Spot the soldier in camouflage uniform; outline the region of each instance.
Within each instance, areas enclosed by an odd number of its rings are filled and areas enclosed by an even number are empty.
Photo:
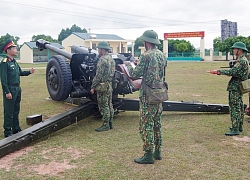
[[[146,52],[140,55],[139,62],[135,68],[133,69],[130,62],[125,62],[132,78],[138,78],[142,76],[142,81],[142,85],[139,91],[140,118],[139,127],[139,132],[143,142],[143,150],[146,153],[140,158],[133,159],[135,162],[141,164],[154,164],[154,159],[158,160],[162,159],[161,153],[162,143],[161,122],[162,110],[162,103],[154,104],[148,104],[147,101],[145,91],[143,87],[143,84],[148,84],[152,83],[163,82],[165,77],[164,76],[165,63],[166,59],[163,53],[157,48],[156,44],[160,44],[157,33],[152,30],[146,30],[140,38],[143,42],[146,49]]]
[[[238,135],[240,134],[238,133],[243,131],[242,124],[243,126],[244,114],[244,107],[242,99],[242,94],[240,88],[240,83],[248,78],[248,61],[245,56],[245,53],[248,51],[245,44],[241,42],[237,42],[231,47],[233,48],[233,52],[237,59],[235,64],[231,69],[227,70],[214,70],[210,72],[213,74],[232,76],[228,84],[227,91],[229,91],[229,107],[232,126],[230,129],[230,132],[225,133],[225,135],[230,136]]]
[[[90,92],[92,93],[93,95],[95,90],[97,93],[97,99],[99,110],[102,116],[103,124],[102,126],[96,129],[94,129],[98,132],[107,131],[114,128],[113,127],[112,122],[114,114],[114,111],[112,103],[112,79],[114,75],[115,71],[115,62],[112,58],[108,53],[110,49],[109,45],[107,42],[103,41],[97,44],[97,46],[100,57],[97,65],[97,69],[96,74],[93,80]]]

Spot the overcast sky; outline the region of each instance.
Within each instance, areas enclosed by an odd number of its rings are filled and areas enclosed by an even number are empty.
[[[250,29],[249,0],[168,0],[90,0],[21,0],[0,0],[0,20],[1,24],[0,29],[0,36],[6,35],[7,32],[11,35],[20,37],[19,44],[30,41],[33,35],[43,34],[52,36],[56,40],[62,29],[70,28],[74,24],[82,28],[85,28],[92,33],[115,34],[125,39],[129,39],[134,40],[141,35],[145,30],[152,29],[158,33],[160,39],[163,39],[163,33],[181,32],[205,31],[205,48],[213,48],[213,39],[221,36],[221,20],[227,19],[228,21],[237,22],[238,28],[238,34],[244,36],[250,36]],[[200,47],[200,38],[186,38],[196,47]]]

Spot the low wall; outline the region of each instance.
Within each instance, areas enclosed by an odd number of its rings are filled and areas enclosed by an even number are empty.
[[[210,50],[210,54],[209,52],[210,55],[209,56],[205,56],[204,59],[204,61],[219,61],[226,60],[226,56],[221,54],[223,53],[221,52],[220,51],[218,56],[216,56],[215,57],[214,52],[211,48]],[[233,58],[233,56],[228,53],[228,60],[234,59]]]

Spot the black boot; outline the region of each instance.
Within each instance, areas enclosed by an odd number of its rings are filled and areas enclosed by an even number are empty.
[[[15,131],[13,131],[13,134],[15,134],[22,131],[23,130],[19,129]]]
[[[5,138],[9,137],[13,135],[12,133],[8,134],[5,134],[4,136]]]
[[[243,132],[243,128],[241,124],[239,127],[239,132]],[[230,127],[228,128],[231,130],[234,128]]]
[[[154,159],[157,160],[162,160],[161,151],[160,149],[155,149],[154,153],[153,154]]]
[[[104,122],[106,123],[102,123],[104,124],[100,127],[96,129],[94,130],[98,132],[106,131],[110,130],[109,122]]]
[[[145,155],[140,158],[133,159],[135,160],[133,161],[139,164],[154,164],[154,160],[153,156],[152,151],[148,151],[144,154]]]
[[[225,133],[226,136],[232,136],[239,135],[239,131],[238,128],[232,128],[230,132]]]

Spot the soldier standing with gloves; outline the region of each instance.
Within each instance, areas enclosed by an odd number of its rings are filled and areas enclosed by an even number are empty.
[[[7,137],[17,133],[21,131],[21,129],[19,123],[19,113],[20,109],[21,93],[20,80],[20,76],[27,76],[31,74],[35,71],[33,68],[29,71],[22,71],[18,64],[14,58],[17,54],[18,52],[16,46],[12,40],[8,40],[1,49],[6,52],[6,57],[2,60],[1,65],[1,81],[3,92],[4,117],[4,136]]]
[[[228,70],[216,70],[210,71],[210,73],[219,75],[223,75],[232,76],[228,84],[227,91],[229,91],[229,108],[232,125],[231,129],[230,127],[230,132],[225,133],[225,135],[230,136],[238,135],[240,134],[238,133],[243,131],[242,125],[243,127],[244,113],[244,107],[242,99],[242,94],[240,88],[241,81],[247,80],[248,76],[248,61],[245,56],[245,53],[248,52],[248,51],[245,44],[241,42],[237,42],[232,46],[234,55],[237,57],[235,65],[230,69]]]
[[[112,79],[114,75],[115,71],[115,62],[112,58],[108,53],[110,49],[109,45],[107,42],[103,41],[99,42],[97,46],[99,55],[100,57],[97,65],[97,69],[96,74],[93,80],[90,92],[93,95],[95,90],[97,93],[97,99],[99,110],[102,116],[103,124],[102,126],[94,130],[98,132],[107,131],[114,128],[113,127],[112,122],[114,114],[114,111],[112,103]]]
[[[141,55],[139,59],[139,64],[133,69],[129,61],[123,62],[128,67],[131,78],[138,78],[142,76],[142,85],[139,91],[140,118],[139,125],[139,130],[143,143],[143,150],[146,153],[140,158],[133,159],[135,162],[141,164],[154,164],[154,159],[158,160],[162,159],[161,153],[162,143],[161,122],[162,110],[162,103],[150,104],[147,102],[146,93],[145,89],[143,88],[144,84],[163,82],[164,76],[165,63],[166,59],[163,53],[158,49],[156,45],[160,43],[158,36],[156,32],[152,30],[146,30],[140,38],[143,42],[146,49],[146,52]]]

